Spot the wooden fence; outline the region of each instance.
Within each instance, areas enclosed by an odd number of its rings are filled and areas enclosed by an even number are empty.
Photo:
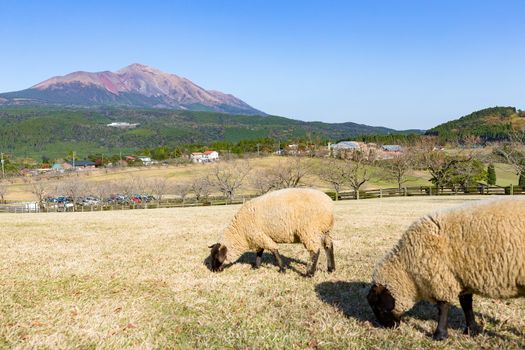
[[[392,188],[373,189],[361,190],[358,194],[353,191],[340,192],[338,196],[338,200],[370,199],[377,198],[420,196],[440,196],[463,195],[525,195],[525,187],[509,186],[505,187],[493,186],[484,186],[470,187],[465,189],[451,188],[448,187],[439,189],[435,187],[423,186],[416,187]],[[120,210],[146,209],[188,207],[226,205],[241,204],[250,199],[256,197],[255,195],[248,195],[239,197],[230,202],[222,197],[211,197],[206,201],[198,201],[191,199],[184,201],[171,199],[146,203],[134,204],[109,204],[85,206],[77,205],[74,211],[79,212],[111,211]],[[34,203],[7,202],[0,205],[0,212],[19,213],[54,212],[73,212],[73,207],[66,207],[54,204],[48,204],[41,208]],[[335,192],[327,192],[328,195],[335,199]]]

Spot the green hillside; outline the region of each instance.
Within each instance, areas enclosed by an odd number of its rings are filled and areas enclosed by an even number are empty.
[[[438,136],[441,141],[462,141],[469,136],[478,136],[484,141],[494,141],[507,139],[510,131],[525,128],[525,112],[518,110],[514,107],[493,107],[474,112],[458,119],[441,124],[427,131],[426,134],[431,135]]]
[[[37,157],[43,155],[51,157],[59,157],[72,150],[81,155],[96,153],[108,153],[117,154],[121,151],[129,151],[160,146],[172,147],[183,144],[200,144],[221,141],[235,142],[266,137],[282,140],[290,140],[307,136],[324,140],[337,140],[359,135],[398,133],[394,130],[351,123],[332,124],[317,122],[306,122],[275,116],[248,116],[217,113],[158,109],[107,108],[37,107],[21,106],[0,108],[0,150],[14,155]],[[120,129],[106,126],[113,122],[139,123],[139,127],[132,129]]]

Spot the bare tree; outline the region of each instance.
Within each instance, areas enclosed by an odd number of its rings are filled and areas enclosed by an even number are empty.
[[[203,177],[195,178],[191,183],[191,190],[195,196],[195,200],[199,201],[203,200],[206,203],[211,192],[211,186],[210,179],[206,176]]]
[[[159,202],[161,201],[163,196],[168,192],[169,184],[167,178],[161,177],[155,177],[157,178],[153,178],[148,181],[147,187],[149,187],[149,191],[154,195]]]
[[[48,195],[48,185],[40,178],[36,178],[31,180],[30,185],[30,191],[36,198],[39,205],[40,209],[44,209],[46,196]]]
[[[119,181],[118,188],[119,192],[129,198],[131,198],[133,195],[143,193],[145,188],[145,184],[142,178],[133,176],[130,177],[120,182]]]
[[[251,180],[252,185],[254,186],[256,190],[258,195],[265,194],[273,189],[278,188],[280,184],[276,180],[274,172],[270,169],[259,169],[252,175]]]
[[[73,211],[75,211],[80,197],[86,195],[88,192],[88,185],[83,181],[77,178],[69,178],[62,182],[60,186],[61,192],[66,196],[70,198],[73,205]]]
[[[332,159],[331,160],[323,164],[319,170],[319,174],[320,178],[330,184],[335,193],[335,200],[337,201],[341,190],[344,185],[348,183],[348,178],[347,167],[345,162]]]
[[[213,168],[211,176],[214,184],[220,192],[222,192],[226,199],[231,202],[234,199],[236,191],[242,186],[243,182],[250,171],[250,164],[245,160],[244,162],[239,162],[217,163]]]
[[[398,189],[401,189],[403,184],[405,184],[408,180],[407,176],[409,172],[412,168],[413,160],[411,153],[407,150],[405,150],[405,153],[391,159],[385,160],[379,164],[384,171],[385,169],[384,177],[389,180],[393,180],[397,183]]]
[[[101,202],[102,203],[108,199],[113,193],[115,191],[116,185],[114,182],[93,182],[89,187],[89,192],[98,198]]]
[[[424,164],[426,168],[429,172],[431,176],[431,182],[437,187],[438,191],[442,189],[450,180],[454,166],[457,162],[457,160],[453,158],[447,156],[444,152],[438,151],[433,151],[431,152],[426,152],[421,155]]]
[[[365,162],[364,156],[353,160],[347,161],[346,169],[348,182],[350,186],[354,191],[355,199],[359,199],[359,191],[362,186],[368,181],[369,181],[371,176],[368,172],[368,168]]]
[[[1,203],[5,203],[5,195],[7,194],[8,188],[7,183],[3,182],[0,182],[0,201]]]
[[[191,191],[192,189],[191,184],[187,183],[178,183],[172,188],[174,189],[174,193],[180,197],[182,201],[183,205],[185,202],[185,200],[188,195]]]
[[[525,131],[514,131],[509,136],[509,142],[500,147],[496,149],[496,153],[505,159],[505,161],[513,167],[515,171],[518,176],[525,176]]]
[[[277,185],[274,187],[283,188],[288,188],[299,187],[304,179],[311,171],[309,164],[302,158],[298,157],[289,157],[284,161],[282,160],[272,169],[274,181]]]

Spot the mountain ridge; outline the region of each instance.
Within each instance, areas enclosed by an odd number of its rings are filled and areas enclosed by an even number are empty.
[[[52,105],[75,106],[123,106],[149,108],[161,108],[218,112],[249,115],[265,115],[265,113],[256,109],[234,96],[215,90],[206,90],[188,79],[177,75],[163,72],[158,69],[138,63],[134,63],[114,72],[108,71],[95,72],[77,71],[61,76],[55,76],[34,85],[28,89],[0,94],[0,104],[7,105]]]

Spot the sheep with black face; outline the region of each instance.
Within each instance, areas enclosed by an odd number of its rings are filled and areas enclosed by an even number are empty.
[[[333,210],[333,202],[329,196],[319,190],[309,189],[289,188],[268,193],[247,202],[239,210],[230,224],[224,232],[221,242],[210,246],[209,268],[213,271],[222,271],[227,264],[234,263],[245,251],[256,251],[255,269],[260,267],[263,250],[273,252],[281,273],[285,271],[282,259],[278,250],[278,243],[302,243],[310,253],[311,262],[307,270],[307,276],[314,276],[321,246],[325,249],[329,273],[335,270],[335,264],[332,239],[330,233],[334,223]]]
[[[448,335],[447,326],[449,305],[458,299],[463,310],[466,320],[465,334],[474,334],[477,329],[472,306],[472,295],[476,294],[492,298],[509,298],[525,296],[525,200],[514,199],[484,201],[428,215],[411,225],[394,248],[378,265],[373,275],[373,285],[368,295],[368,301],[379,322],[386,327],[395,327],[399,325],[401,315],[420,300],[426,300],[437,304],[439,319],[433,338],[437,340],[445,339]]]

